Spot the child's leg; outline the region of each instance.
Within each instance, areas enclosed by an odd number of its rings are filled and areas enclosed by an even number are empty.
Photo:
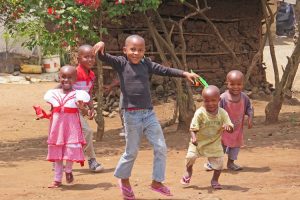
[[[63,173],[63,162],[61,161],[56,161],[54,165],[54,181],[47,187],[50,188],[56,188],[60,186],[61,186],[62,179]]]
[[[186,171],[183,177],[183,179],[185,179],[184,183],[185,181],[185,183],[189,183],[190,180],[192,176],[193,170],[193,166],[197,158],[198,157],[192,157],[190,158],[186,158]]]
[[[222,188],[218,181],[221,174],[221,170],[214,170],[213,176],[211,182],[212,187],[215,189],[222,189]]]
[[[197,148],[194,144],[190,143],[189,146],[188,151],[186,157],[186,171],[182,178],[180,182],[184,185],[188,185],[192,176],[193,170],[193,165],[194,165],[196,160],[199,156],[199,154],[197,150]]]
[[[68,173],[72,173],[73,163],[72,161],[66,161],[65,172]]]
[[[73,162],[71,161],[66,161],[65,171],[66,175],[66,182],[68,183],[72,183],[74,180],[73,173],[72,175],[72,170]]]
[[[221,172],[221,171],[223,167],[223,157],[211,157],[207,159],[209,160],[209,162],[214,170],[213,176],[211,182],[211,186],[215,189],[222,189],[222,187],[219,183],[219,180],[218,182]]]
[[[235,160],[237,160],[237,157],[239,153],[240,148],[238,147],[227,147],[228,149],[228,155],[227,168],[232,170],[237,171],[242,169],[243,168],[239,166],[234,163]]]
[[[87,143],[85,147],[84,148],[85,153],[88,158],[88,159],[96,157],[93,144],[93,132],[91,128],[89,126],[87,122],[81,114],[80,116],[80,120],[82,128],[83,133]]]
[[[122,187],[126,187],[130,188],[131,186],[130,187],[129,177],[130,177],[134,162],[137,156],[140,144],[143,128],[142,120],[143,120],[141,111],[126,111],[122,114],[124,114],[124,121],[126,136],[125,134],[126,144],[125,151],[121,157],[117,165],[116,169],[114,173],[114,176],[121,179],[121,181]]]
[[[93,141],[93,131],[90,127],[87,122],[81,114],[80,115],[80,119],[82,130],[83,133],[86,141],[86,145],[84,148],[85,155],[87,156],[88,160],[89,167],[91,171],[95,172],[99,172],[103,170],[103,166],[96,161],[96,155],[94,150]]]
[[[148,111],[144,113],[144,119],[143,123],[144,127],[144,132],[148,140],[151,144],[153,146],[154,152],[154,157],[153,168],[152,179],[151,188],[152,190],[160,193],[167,196],[172,196],[172,195],[169,188],[162,184],[162,182],[165,178],[166,159],[167,149],[165,142],[164,136],[160,125],[157,119],[153,110],[148,110]]]
[[[153,111],[151,110],[146,118],[147,119],[144,123],[145,130],[144,132],[148,140],[153,147],[154,151],[154,158],[153,167],[152,180],[155,182],[152,184],[160,183],[165,180],[166,157],[167,153],[167,149],[164,136],[160,125]]]
[[[56,161],[55,164],[55,174],[54,181],[58,182],[62,182],[63,170],[63,161]]]

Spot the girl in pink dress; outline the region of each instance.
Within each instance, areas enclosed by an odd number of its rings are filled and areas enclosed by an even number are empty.
[[[55,162],[54,167],[55,175],[53,183],[48,188],[55,188],[61,186],[63,173],[63,160],[67,161],[66,162],[65,166],[66,182],[71,184],[74,180],[72,172],[72,168],[73,162],[77,162],[83,165],[84,161],[84,155],[82,146],[86,143],[83,135],[79,116],[79,112],[87,113],[85,103],[89,102],[90,98],[89,94],[87,92],[80,90],[73,90],[72,86],[76,79],[76,69],[71,66],[65,66],[61,68],[59,76],[60,76],[61,89],[51,89],[45,94],[44,98],[51,106],[51,114],[49,131],[47,143],[48,143],[48,150],[47,161]]]

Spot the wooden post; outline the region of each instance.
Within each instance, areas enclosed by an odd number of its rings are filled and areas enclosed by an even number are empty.
[[[96,57],[97,63],[97,72],[98,86],[98,90],[96,91],[97,103],[97,115],[95,119],[97,124],[97,131],[95,137],[96,141],[101,141],[103,137],[104,133],[104,119],[102,114],[103,100],[103,67],[102,62],[98,59]],[[100,24],[99,28],[100,32],[100,40],[102,40],[102,10],[101,8],[99,18]]]

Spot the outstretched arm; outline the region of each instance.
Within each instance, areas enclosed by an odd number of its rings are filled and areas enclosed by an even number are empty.
[[[166,76],[179,77],[183,77],[185,78],[193,84],[194,84],[196,79],[199,78],[199,75],[178,69],[174,68],[166,67],[157,63],[146,60],[148,63],[150,67],[151,72],[158,75]]]
[[[183,71],[183,76],[190,82],[193,84],[194,84],[196,79],[199,78],[199,75],[194,73],[190,73],[185,71],[184,73]]]
[[[122,66],[126,63],[126,59],[122,56],[114,56],[109,54],[105,52],[105,46],[104,42],[101,41],[94,45],[93,50],[95,55],[98,56],[99,59],[112,67],[116,70],[119,71]]]

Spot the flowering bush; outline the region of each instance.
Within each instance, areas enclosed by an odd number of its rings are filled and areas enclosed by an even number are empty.
[[[101,29],[100,30],[98,20],[101,11],[103,16],[113,18],[120,15],[129,15],[133,12],[142,12],[148,9],[157,8],[161,1],[157,0],[137,1],[130,1],[118,0],[114,1],[104,0],[63,0],[65,1],[57,0],[25,0],[8,0],[0,4],[0,11],[4,14],[1,19],[5,21],[5,25],[10,34],[21,33],[30,39],[23,45],[31,49],[37,45],[40,45],[43,49],[44,54],[52,54],[65,49],[70,46],[74,46],[81,42],[94,42],[99,41],[99,31],[105,32],[105,28]]]

